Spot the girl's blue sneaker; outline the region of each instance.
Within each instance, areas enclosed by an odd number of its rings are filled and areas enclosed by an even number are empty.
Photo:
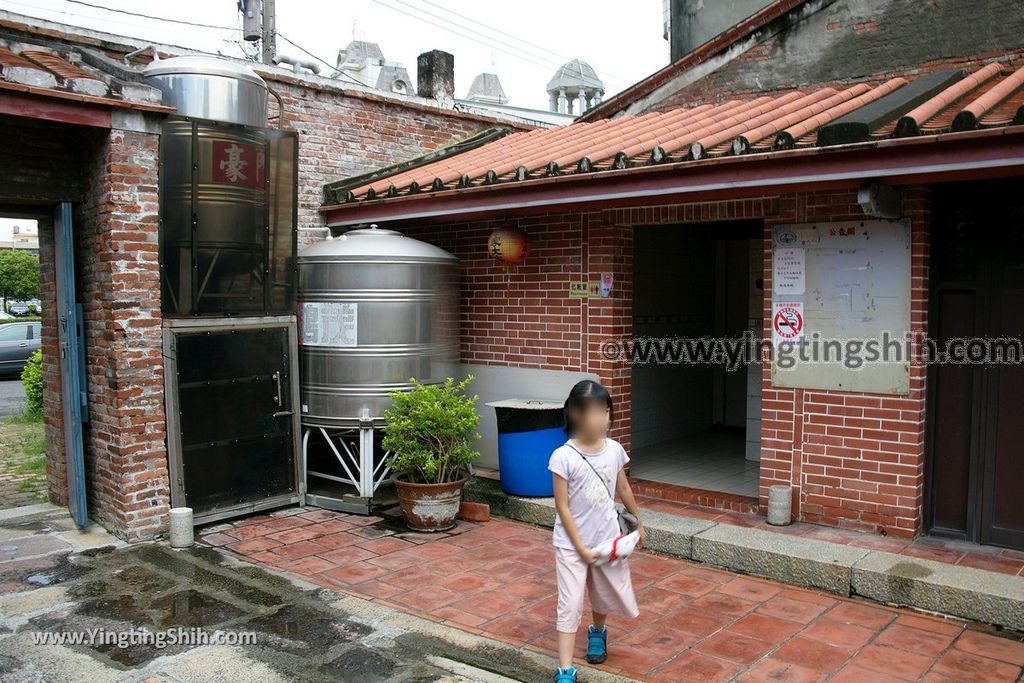
[[[556,668],[554,675],[554,683],[577,683],[577,673],[575,667],[569,667],[567,668]]]
[[[607,657],[607,628],[603,627],[599,629],[592,625],[588,628],[588,646],[586,656],[588,662],[594,664],[599,664],[604,662]]]

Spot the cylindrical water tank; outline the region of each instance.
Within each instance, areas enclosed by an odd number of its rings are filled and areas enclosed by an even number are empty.
[[[251,69],[243,64],[215,57],[198,55],[185,55],[151,62],[143,71],[144,82],[161,90],[163,103],[175,107],[179,115],[259,127],[267,126],[267,111],[268,89],[266,82]]]
[[[308,426],[343,427],[357,425],[364,414],[379,425],[389,402],[387,392],[411,388],[410,377],[425,383],[439,383],[452,373],[457,357],[459,315],[455,257],[444,250],[393,231],[373,228],[350,230],[340,237],[312,245],[298,253],[298,271],[301,419]]]

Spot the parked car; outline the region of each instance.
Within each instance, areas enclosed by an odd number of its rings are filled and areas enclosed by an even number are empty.
[[[24,368],[28,359],[41,345],[40,335],[41,324],[37,322],[19,322],[0,325],[0,376],[7,378],[18,376]]]
[[[17,317],[23,317],[28,316],[31,312],[29,305],[23,301],[13,301],[8,308],[9,313]]]

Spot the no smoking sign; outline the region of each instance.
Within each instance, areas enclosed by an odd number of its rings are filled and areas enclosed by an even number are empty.
[[[802,340],[804,327],[803,302],[792,302],[790,303],[774,303],[772,323],[774,343],[777,345],[783,342],[793,342]]]

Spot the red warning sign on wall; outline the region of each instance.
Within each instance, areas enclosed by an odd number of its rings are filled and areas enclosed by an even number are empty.
[[[772,320],[773,334],[773,340],[776,345],[783,342],[794,342],[802,340],[804,327],[803,302],[791,302],[789,303],[774,303]]]

